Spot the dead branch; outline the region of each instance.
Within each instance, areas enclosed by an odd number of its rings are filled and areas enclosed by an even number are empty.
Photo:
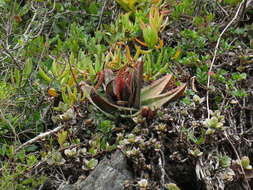
[[[16,148],[15,152],[17,152],[23,148],[40,140],[48,136],[50,136],[55,133],[59,131],[64,128],[64,125],[60,126],[59,126],[52,130],[48,131],[44,133],[42,133],[32,139],[31,139],[18,147],[19,148]]]
[[[214,63],[216,58],[220,43],[221,39],[223,35],[227,30],[233,23],[238,17],[241,9],[243,6],[246,0],[243,0],[239,5],[237,10],[233,18],[232,19],[226,26],[220,34],[215,47],[214,54],[213,58],[212,59],[208,73],[207,88],[208,89],[210,88],[210,76],[211,76],[210,74],[212,71]],[[207,109],[208,119],[210,118],[210,114],[209,101],[209,90],[207,90],[206,96],[207,104]]]

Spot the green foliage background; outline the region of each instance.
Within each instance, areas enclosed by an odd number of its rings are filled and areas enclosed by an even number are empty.
[[[166,73],[172,73],[179,79],[185,76],[196,77],[197,82],[202,86],[207,86],[208,72],[216,43],[222,28],[217,5],[213,2],[203,2],[187,0],[177,1],[173,0],[149,1],[144,0],[132,1],[122,0],[112,1],[77,0],[63,1],[40,0],[22,1],[0,0],[0,152],[1,166],[0,189],[36,189],[48,179],[48,175],[38,173],[34,176],[34,170],[48,159],[59,156],[58,149],[74,145],[78,146],[82,145],[82,140],[74,134],[71,128],[72,124],[68,123],[69,129],[65,129],[67,137],[61,135],[50,137],[43,142],[30,145],[17,152],[14,150],[25,142],[43,132],[63,124],[75,115],[71,112],[79,106],[83,106],[82,112],[93,110],[85,107],[85,95],[80,89],[81,81],[87,81],[91,84],[97,83],[97,75],[103,68],[108,67],[116,70],[131,62],[135,62],[141,56],[145,67],[145,82],[156,79]],[[238,50],[239,45],[245,49],[252,49],[252,25],[241,25],[230,29],[221,41],[218,53],[219,58],[213,71],[211,89],[217,92],[212,97],[211,110],[218,110],[223,104],[224,97],[240,101],[249,96],[249,92],[241,85],[248,77],[247,68],[252,62],[252,58],[245,52]],[[95,155],[100,151],[113,151],[119,143],[121,137],[112,141],[112,134],[116,127],[114,122],[107,119],[100,115],[94,115],[90,118],[95,120],[96,129],[88,134],[93,141],[88,150],[90,154]],[[156,6],[159,12],[167,11],[163,19],[163,24],[157,32],[148,27],[150,23],[148,15],[152,6]],[[230,52],[238,52],[233,58],[239,61],[235,69],[227,67],[220,67],[226,60],[222,58]],[[189,89],[180,103],[186,106],[191,106],[195,92]],[[221,6],[228,10],[234,10],[240,1],[227,0]],[[89,170],[96,161],[92,160],[87,166]],[[190,133],[189,138],[194,140],[194,134]],[[130,49],[129,56],[127,52],[126,45]],[[59,164],[64,159],[60,155]],[[146,44],[140,44],[135,38]],[[56,95],[49,92],[50,88]]]

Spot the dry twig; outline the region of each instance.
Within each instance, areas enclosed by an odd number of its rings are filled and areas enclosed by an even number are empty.
[[[11,53],[5,46],[3,42],[1,41],[0,40],[0,45],[3,49],[6,55],[10,57],[13,61],[16,66],[17,66],[19,70],[22,70],[22,68],[18,61],[16,59]]]
[[[99,29],[102,21],[102,17],[106,6],[108,0],[105,0],[100,14],[98,26],[97,24],[97,31]]]
[[[241,160],[241,159],[237,150],[230,139],[229,138],[228,134],[225,132],[224,134],[226,138],[227,142],[228,141],[232,148],[237,158],[237,160]],[[247,179],[246,175],[244,171],[244,169],[241,163],[242,162],[239,162],[240,168],[244,177],[244,180],[246,183],[248,190],[252,189],[251,188]]]
[[[213,66],[216,58],[220,42],[223,35],[232,24],[237,18],[239,15],[240,11],[244,4],[247,0],[243,0],[239,5],[237,10],[233,18],[232,19],[226,26],[220,34],[215,47],[214,54],[208,73],[207,88],[208,89],[206,95],[207,105],[207,109],[208,119],[210,118],[210,114],[209,101],[209,95],[210,79],[210,74],[212,71]]]
[[[31,139],[18,147],[15,151],[16,152],[17,152],[23,148],[40,140],[57,132],[64,128],[64,125],[60,126],[59,126],[52,130],[48,131],[44,133],[42,133],[32,139]]]

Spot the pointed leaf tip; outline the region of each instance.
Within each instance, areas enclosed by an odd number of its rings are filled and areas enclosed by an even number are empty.
[[[172,79],[172,75],[166,75],[161,78],[153,82],[152,84],[145,87],[141,90],[141,101],[145,101],[146,99],[150,99],[150,98],[158,95],[164,92],[168,86]]]
[[[184,84],[180,86],[169,91],[153,97],[148,98],[143,101],[142,102],[142,106],[147,106],[153,109],[159,108],[166,104],[175,100],[184,95],[185,87],[186,89],[186,84]]]

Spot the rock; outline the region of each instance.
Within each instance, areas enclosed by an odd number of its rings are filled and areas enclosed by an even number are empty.
[[[119,151],[117,151],[111,156],[111,160],[106,158],[102,160],[91,174],[85,179],[80,179],[74,184],[70,186],[70,185],[65,186],[62,190],[68,190],[72,188],[72,190],[123,190],[124,188],[123,186],[125,181],[133,179],[133,175],[132,173],[128,168],[126,157]]]
[[[56,190],[75,190],[73,186],[68,184],[64,185],[61,187],[61,186]]]

